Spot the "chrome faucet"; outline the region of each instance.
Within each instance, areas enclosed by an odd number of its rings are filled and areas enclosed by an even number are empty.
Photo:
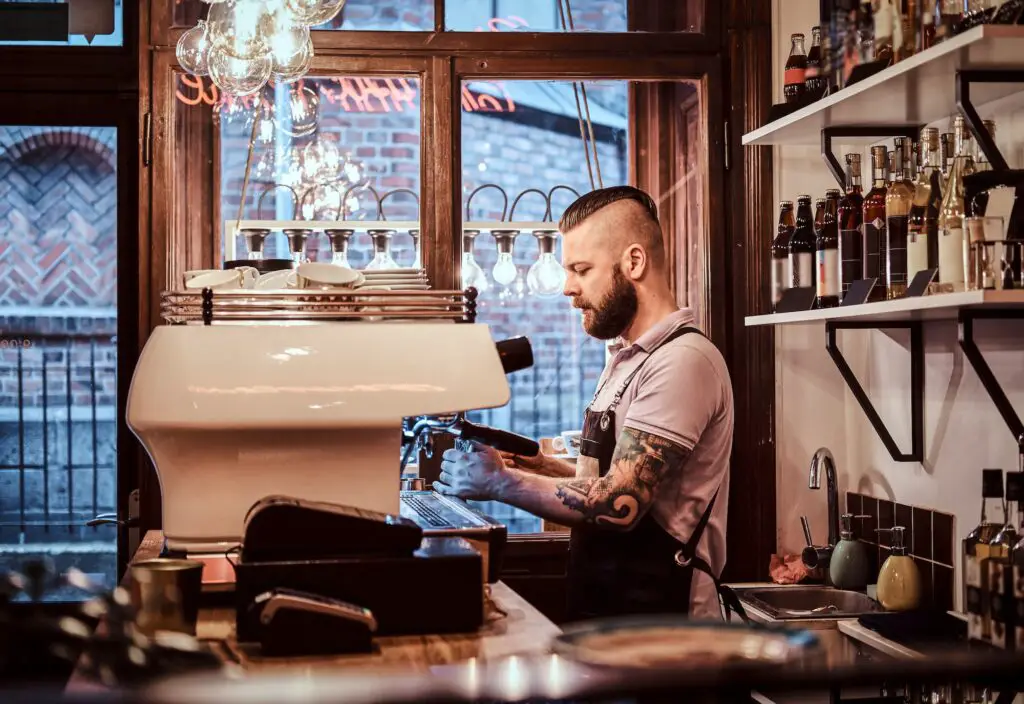
[[[809,470],[808,487],[813,490],[818,490],[821,486],[821,467],[823,464],[825,469],[828,513],[828,547],[832,548],[838,543],[839,535],[839,514],[837,476],[834,457],[828,448],[822,447],[817,450],[812,457]]]

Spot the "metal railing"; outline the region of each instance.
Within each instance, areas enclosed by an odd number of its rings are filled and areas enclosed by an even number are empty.
[[[28,532],[43,540],[94,540],[111,532],[84,524],[99,513],[116,512],[116,337],[109,334],[5,334],[0,340],[0,472],[0,536],[17,530],[23,540]]]

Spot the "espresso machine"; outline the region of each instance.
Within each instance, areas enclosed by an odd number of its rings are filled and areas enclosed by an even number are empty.
[[[161,311],[166,324],[153,331],[139,359],[129,392],[127,423],[148,452],[160,481],[166,552],[189,555],[231,555],[239,641],[257,641],[295,628],[313,642],[311,622],[337,622],[323,633],[339,632],[337,621],[379,634],[461,632],[481,625],[486,582],[496,580],[505,528],[459,501],[433,493],[428,487],[401,490],[400,467],[415,449],[429,453],[433,437],[452,437],[525,454],[539,451],[533,440],[465,421],[465,411],[503,406],[511,398],[506,373],[532,365],[529,342],[524,338],[495,343],[486,325],[475,323],[475,291],[204,291],[164,292]],[[419,604],[441,602],[453,605],[447,610],[423,609]],[[408,600],[408,584],[416,584],[417,600]]]

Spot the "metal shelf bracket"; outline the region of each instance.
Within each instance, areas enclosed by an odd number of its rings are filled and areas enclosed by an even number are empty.
[[[821,130],[821,153],[830,171],[842,190],[846,191],[845,170],[833,152],[832,147],[832,139],[840,137],[856,137],[860,138],[869,137],[905,137],[916,140],[920,131],[920,125],[875,125],[873,126],[842,126],[826,127]]]
[[[970,92],[970,83],[1024,83],[1024,70],[1000,70],[996,69],[986,70],[957,70],[955,86],[956,105],[994,171],[1008,170],[1008,164],[984,126],[982,120],[971,101]]]
[[[1024,320],[1024,308],[1006,308],[1004,309],[961,309],[958,316],[958,341],[965,355],[1016,441],[1024,452],[1024,425],[1009,400],[974,340],[974,321],[978,319],[993,320]]]
[[[882,321],[878,322],[856,321],[843,322],[829,321],[826,325],[826,349],[858,403],[894,461],[903,462],[922,462],[924,457],[923,426],[924,358],[922,325],[921,321],[891,322]],[[911,452],[906,454],[901,451],[845,359],[837,344],[836,333],[842,329],[910,329],[911,381],[910,387],[911,401]]]

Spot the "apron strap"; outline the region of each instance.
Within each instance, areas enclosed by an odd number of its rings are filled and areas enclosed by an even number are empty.
[[[694,572],[702,572],[706,574],[713,580],[717,593],[720,598],[724,608],[727,621],[732,621],[732,612],[736,613],[744,623],[750,623],[749,617],[734,590],[720,582],[706,561],[699,557],[693,557],[689,563],[689,568]]]
[[[638,374],[646,363],[656,351],[665,345],[682,336],[689,333],[703,334],[700,330],[694,327],[684,326],[675,330],[649,352],[647,357],[630,373],[617,390],[607,410],[614,410],[634,377]]]

